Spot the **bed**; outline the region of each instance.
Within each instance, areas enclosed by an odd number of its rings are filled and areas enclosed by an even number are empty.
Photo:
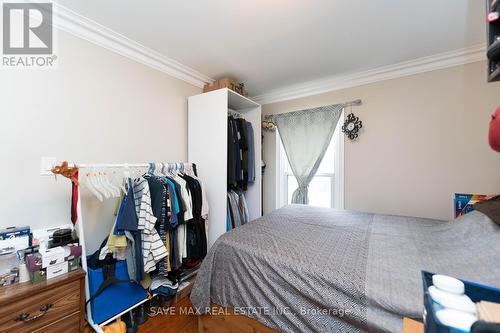
[[[291,205],[278,210],[221,236],[211,248],[200,269],[190,299],[199,312],[210,314],[213,303],[256,320],[267,327],[286,332],[401,332],[403,317],[421,318],[423,309],[422,300],[421,270],[451,275],[495,286],[500,286],[500,227],[482,213],[473,212],[451,222],[320,208],[300,205]]]

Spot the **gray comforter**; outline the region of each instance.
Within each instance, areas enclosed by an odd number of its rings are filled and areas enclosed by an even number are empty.
[[[201,267],[190,298],[200,312],[207,312],[211,302],[234,308],[238,312],[253,318],[272,328],[287,332],[401,332],[403,316],[420,318],[423,310],[421,270],[450,275],[496,286],[500,285],[500,228],[483,214],[474,212],[452,222],[415,218],[372,214],[293,205],[285,207],[221,236],[210,250]]]

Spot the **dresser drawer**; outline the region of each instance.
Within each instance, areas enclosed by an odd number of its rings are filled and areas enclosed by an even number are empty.
[[[65,317],[47,326],[45,326],[33,332],[34,333],[76,333],[80,332],[80,322],[81,314],[78,312]]]
[[[66,284],[62,284],[52,289],[33,294],[20,299],[12,299],[12,302],[4,306],[0,307],[0,332],[19,333],[32,332],[51,324],[80,310],[80,294],[81,286],[80,281],[76,280]],[[20,318],[23,315],[26,317],[23,322]]]

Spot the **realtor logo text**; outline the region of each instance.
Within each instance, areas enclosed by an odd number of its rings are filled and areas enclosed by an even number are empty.
[[[34,68],[49,68],[54,66],[57,57],[53,52],[54,41],[53,36],[53,3],[19,3],[2,3],[2,9],[3,35],[2,41],[3,51],[1,67]]]

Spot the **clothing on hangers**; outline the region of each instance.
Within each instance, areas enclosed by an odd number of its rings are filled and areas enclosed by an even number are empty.
[[[242,226],[250,221],[248,208],[245,195],[243,191],[229,190],[227,194],[228,200],[229,221],[232,229]]]
[[[155,228],[156,218],[153,214],[151,203],[151,197],[148,182],[145,178],[141,177],[134,180],[134,194],[136,211],[138,218],[138,229],[142,231],[142,251],[144,266],[144,271],[147,273],[154,271],[156,268],[156,264],[168,255],[167,249]]]
[[[151,163],[148,171],[142,176],[138,176],[134,179],[126,178],[126,192],[119,201],[116,219],[109,236],[106,248],[106,252],[113,252],[113,256],[127,261],[127,266],[130,277],[147,287],[156,278],[168,279],[174,282],[178,280],[184,269],[191,269],[198,266],[207,253],[207,222],[209,209],[205,191],[202,181],[195,174],[195,168],[182,165],[164,164],[155,164]]]
[[[247,138],[248,148],[248,183],[254,183],[255,181],[255,155],[254,138],[254,134],[252,125],[249,121],[245,123],[246,127]]]
[[[234,188],[246,191],[250,182],[250,184],[255,182],[255,159],[254,134],[252,124],[243,118],[235,118],[229,115],[228,120],[228,135],[227,142],[228,146],[227,161],[228,165],[227,166],[228,171],[227,176],[228,188]]]

